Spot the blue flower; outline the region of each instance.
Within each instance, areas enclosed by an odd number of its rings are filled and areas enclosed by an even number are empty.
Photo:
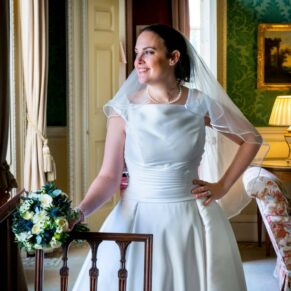
[[[53,231],[49,229],[50,230],[46,230],[43,235],[43,240],[47,243],[49,243],[54,234],[54,231]]]
[[[39,246],[42,242],[42,237],[39,235],[37,235],[36,238],[36,242]]]
[[[52,196],[55,197],[59,196],[62,192],[60,189],[56,189],[52,192]]]
[[[54,218],[58,216],[59,216],[59,212],[60,212],[58,208],[53,207],[53,209],[52,207],[49,211],[49,215]]]
[[[31,230],[31,229],[33,226],[33,222],[31,221],[27,221],[25,224],[27,230]]]
[[[34,211],[35,213],[39,213],[40,211],[40,209],[38,205],[34,206]]]

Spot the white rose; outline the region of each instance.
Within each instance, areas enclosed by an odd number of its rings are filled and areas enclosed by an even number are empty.
[[[22,216],[24,219],[29,220],[34,216],[33,212],[29,211],[26,211]]]
[[[63,229],[62,228],[58,226],[56,229],[56,233],[62,233],[63,231]]]
[[[56,219],[56,223],[59,229],[63,231],[58,231],[56,232],[60,232],[64,231],[64,232],[68,231],[68,225],[69,227],[67,219],[63,217],[58,218]]]
[[[21,242],[23,242],[29,239],[29,237],[30,239],[32,235],[31,232],[22,232],[18,234],[16,234],[16,236],[17,240]]]
[[[55,237],[53,237],[50,242],[50,246],[53,248],[57,248],[61,247],[61,242],[57,241]]]
[[[41,225],[39,224],[34,224],[34,227],[33,225],[31,232],[33,233],[31,234],[36,234],[36,235],[40,233],[41,233],[42,229]]]
[[[38,224],[40,223],[44,224],[45,222],[45,221],[49,220],[49,216],[48,218],[47,213],[46,211],[41,211],[39,212],[34,215],[32,220],[34,224]]]
[[[40,195],[32,192],[30,192],[27,197],[29,198],[38,199],[39,196]]]
[[[22,205],[20,206],[19,210],[21,214],[22,214],[29,210],[30,206],[30,203],[28,201],[24,201]]]
[[[52,204],[53,199],[50,195],[46,194],[42,194],[44,195],[41,195],[39,199],[41,203],[41,205],[43,208],[47,208],[51,206]]]
[[[27,250],[28,251],[33,251],[33,245],[31,244],[32,243],[26,242],[25,241],[24,246]]]

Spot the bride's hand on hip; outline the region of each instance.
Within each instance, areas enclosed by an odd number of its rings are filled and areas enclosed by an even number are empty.
[[[192,180],[193,185],[197,185],[197,187],[193,188],[191,192],[193,196],[197,199],[205,199],[204,203],[202,203],[206,206],[210,204],[213,201],[217,200],[221,198],[225,195],[227,191],[224,188],[222,184],[218,182],[216,183],[210,183],[202,180],[196,179]]]

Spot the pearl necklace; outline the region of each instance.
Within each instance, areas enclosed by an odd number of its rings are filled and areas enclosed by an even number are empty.
[[[178,93],[176,97],[167,101],[166,104],[171,104],[175,103],[181,98],[182,94],[182,89],[181,85],[178,85]],[[148,99],[147,103],[151,103],[148,101],[150,101],[155,104],[163,104],[163,103],[152,96],[150,94],[148,86],[146,89],[146,92]]]

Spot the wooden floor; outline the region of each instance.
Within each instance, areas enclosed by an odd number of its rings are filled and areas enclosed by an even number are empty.
[[[61,251],[55,251],[51,254],[45,254],[44,265],[44,291],[56,291],[60,289],[60,283],[59,270],[62,264],[61,255]],[[85,242],[81,244],[71,246],[68,256],[69,258],[68,262],[69,272],[69,290],[72,290],[73,282],[75,281],[83,263],[87,255],[89,248]],[[25,258],[25,254],[23,254],[24,258],[23,258],[26,277],[27,279],[28,290],[34,291],[34,258]]]

